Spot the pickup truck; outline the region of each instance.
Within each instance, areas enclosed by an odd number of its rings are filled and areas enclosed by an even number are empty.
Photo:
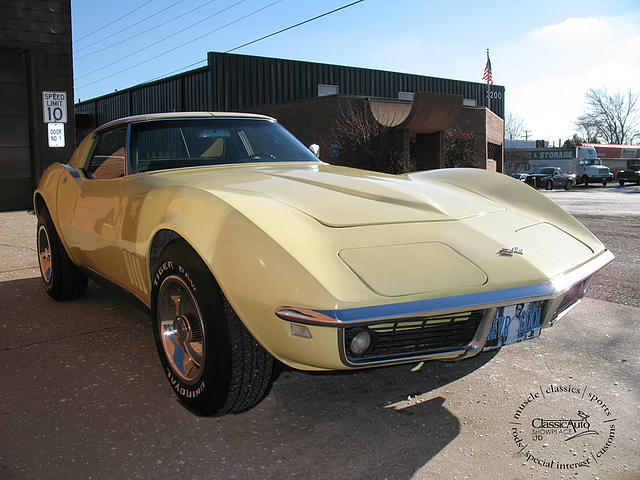
[[[541,167],[536,170],[525,179],[526,183],[536,188],[545,188],[548,190],[555,188],[564,188],[569,191],[576,184],[576,179],[574,175],[564,174],[559,167]]]
[[[640,160],[628,160],[626,169],[618,172],[617,177],[620,186],[624,186],[625,182],[628,183],[636,183],[636,185],[640,185]]]

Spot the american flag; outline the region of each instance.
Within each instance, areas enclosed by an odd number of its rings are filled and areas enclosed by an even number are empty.
[[[491,62],[489,56],[489,51],[487,48],[487,61],[486,66],[484,72],[483,80],[486,80],[487,84],[489,84],[493,85]]]

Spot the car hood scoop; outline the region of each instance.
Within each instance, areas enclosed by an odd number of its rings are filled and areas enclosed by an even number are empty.
[[[413,180],[403,176],[393,176],[359,171],[347,168],[320,165],[306,168],[258,167],[254,170],[261,177],[245,183],[237,183],[232,187],[254,195],[267,196],[309,215],[322,224],[333,227],[346,227],[382,224],[457,220],[504,209],[501,205],[487,198],[457,187],[435,181]]]

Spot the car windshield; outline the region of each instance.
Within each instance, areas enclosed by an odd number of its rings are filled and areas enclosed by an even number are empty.
[[[213,119],[205,119],[157,121],[133,125],[131,144],[133,153],[131,167],[134,172],[139,172],[195,166],[262,162],[298,162],[319,161],[315,155],[278,123],[265,119]]]
[[[586,159],[584,162],[585,165],[601,165],[601,163],[600,159],[596,159]]]

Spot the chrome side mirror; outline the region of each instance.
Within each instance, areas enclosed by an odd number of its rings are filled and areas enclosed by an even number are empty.
[[[319,145],[315,144],[311,144],[308,148],[315,156],[319,158],[320,153],[320,149]]]

